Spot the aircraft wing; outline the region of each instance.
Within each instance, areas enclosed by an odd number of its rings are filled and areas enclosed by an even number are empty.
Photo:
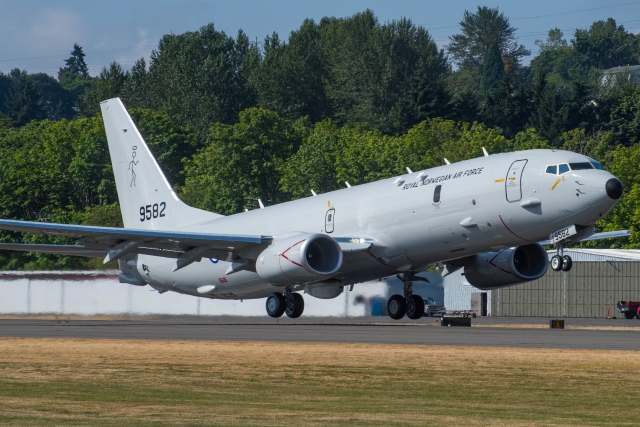
[[[564,244],[581,242],[584,241],[598,240],[612,238],[617,238],[628,237],[634,233],[630,230],[618,230],[616,231],[604,232],[596,233],[592,234],[587,237],[582,237],[578,235],[574,236],[571,236],[564,241],[563,242]],[[555,244],[549,240],[544,241],[538,242],[543,245],[550,245]]]
[[[106,256],[109,250],[95,249],[88,248],[83,245],[42,244],[3,243],[0,243],[0,250],[46,253],[51,254],[77,256],[101,258]]]
[[[0,245],[0,249],[95,257],[105,256],[105,262],[116,260],[130,254],[143,254],[176,259],[175,270],[182,268],[204,257],[228,260],[241,257],[251,259],[255,248],[268,245],[272,237],[249,235],[226,235],[175,231],[145,230],[75,225],[7,220],[0,220],[0,230],[77,238],[79,245],[53,245],[7,244]]]

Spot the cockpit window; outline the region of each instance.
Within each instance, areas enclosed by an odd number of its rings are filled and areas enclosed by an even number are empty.
[[[549,165],[551,166],[547,166],[546,171],[547,174],[551,174],[556,175],[557,173],[557,165]]]
[[[605,170],[603,166],[598,162],[594,160],[590,161],[595,168],[596,169],[601,170]]]
[[[571,170],[581,170],[594,169],[594,167],[591,163],[587,162],[582,162],[578,163],[569,163]]]
[[[569,172],[569,166],[566,164],[560,164],[559,167],[559,174],[563,174]]]

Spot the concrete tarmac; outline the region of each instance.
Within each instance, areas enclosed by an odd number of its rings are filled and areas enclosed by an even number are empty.
[[[565,319],[565,325],[590,329],[574,329],[554,330],[533,326],[550,324],[547,318],[483,318],[473,319],[474,327],[442,327],[436,324],[436,319],[426,318],[416,321],[403,320],[395,322],[387,318],[374,317],[362,318],[327,318],[273,319],[266,317],[253,318],[231,317],[168,317],[164,318],[143,318],[135,320],[37,320],[26,318],[0,320],[0,337],[49,338],[77,338],[175,340],[319,342],[439,345],[574,349],[621,350],[640,350],[640,320]]]

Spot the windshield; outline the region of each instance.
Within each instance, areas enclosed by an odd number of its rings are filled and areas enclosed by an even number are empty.
[[[587,162],[582,162],[578,163],[569,163],[571,170],[581,170],[594,169],[594,167],[591,163]]]
[[[595,167],[595,169],[601,170],[605,170],[603,166],[598,162],[594,160],[591,160],[591,164]]]

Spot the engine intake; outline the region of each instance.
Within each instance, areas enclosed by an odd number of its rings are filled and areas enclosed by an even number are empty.
[[[337,272],[342,265],[343,253],[338,243],[331,237],[321,234],[310,234],[303,233],[275,238],[273,243],[259,255],[256,264],[256,271],[262,279],[272,284],[289,285],[314,282],[324,280]]]
[[[485,290],[495,289],[514,285],[538,279],[546,273],[549,264],[547,252],[539,243],[533,243],[497,252],[490,252],[474,256],[464,266],[465,279],[474,287]]]

